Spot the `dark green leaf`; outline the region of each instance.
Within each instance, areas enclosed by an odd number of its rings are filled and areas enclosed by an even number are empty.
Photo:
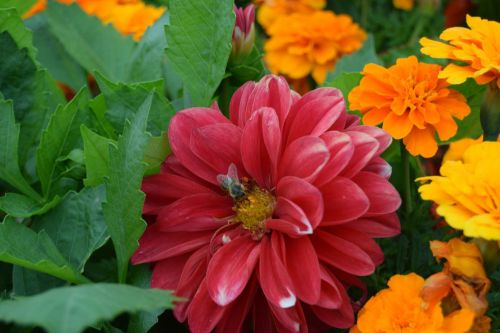
[[[84,182],[86,186],[95,186],[103,183],[105,177],[109,171],[108,167],[109,159],[109,147],[111,144],[116,145],[114,140],[101,136],[93,132],[84,125],[81,125],[81,133],[84,145],[84,157],[86,169],[86,174],[87,176]]]
[[[33,46],[32,39],[32,32],[24,26],[23,22],[20,17],[18,12],[14,9],[3,9],[11,7],[19,8],[34,1],[32,0],[2,0],[0,12],[0,32],[7,31],[12,37],[19,49],[26,48],[32,61],[35,61],[36,57],[36,50]],[[8,4],[12,4],[12,7]],[[13,3],[17,3],[14,6]],[[4,46],[3,42],[1,45]]]
[[[351,90],[358,85],[362,78],[362,74],[358,72],[350,73],[346,72],[334,77],[332,81],[325,83],[325,86],[338,88],[342,93],[344,97],[347,109],[349,110],[348,96]]]
[[[0,224],[0,261],[10,263],[41,272],[46,273],[67,281],[74,283],[86,283],[88,280],[69,265],[45,231],[37,233],[25,226],[17,223],[7,218],[4,222]]]
[[[165,161],[165,159],[170,152],[170,147],[168,141],[168,137],[165,131],[162,136],[149,138],[150,139],[146,148],[144,160],[147,165],[145,175],[149,175],[159,173],[161,164]]]
[[[144,155],[150,136],[146,131],[146,125],[153,98],[153,91],[145,100],[131,122],[126,122],[123,135],[118,139],[117,148],[110,146],[109,155],[110,159],[109,168],[110,172],[106,184],[106,201],[103,205],[105,220],[108,226],[108,231],[114,244],[118,265],[118,279],[120,283],[125,281],[129,260],[138,245],[138,240],[145,228],[145,223],[141,218],[144,195],[140,190],[145,165],[143,161]]]
[[[213,95],[224,76],[226,65],[231,49],[231,38],[235,19],[232,0],[214,0],[198,1],[170,0],[169,4],[170,18],[170,25],[166,27],[167,42],[168,44],[167,55],[177,73],[183,79],[195,106],[209,106]]]
[[[43,132],[39,147],[37,151],[37,172],[40,179],[45,197],[49,197],[52,184],[58,177],[62,171],[59,164],[57,163],[59,158],[67,154],[74,148],[81,146],[80,125],[88,122],[91,114],[87,108],[89,98],[87,89],[82,89],[75,97],[75,98],[64,107],[58,108],[51,118],[47,128]]]
[[[20,266],[14,266],[12,272],[13,290],[12,289],[14,296],[29,296],[37,294],[48,290],[53,288],[60,287],[68,283],[49,275],[24,268]]]
[[[174,299],[168,291],[152,289],[148,290],[126,285],[108,284],[97,284],[57,288],[41,294],[16,300],[0,301],[0,320],[25,325],[32,325],[41,326],[51,333],[81,333],[85,328],[105,320],[110,320],[123,312],[154,311],[171,307]]]
[[[57,195],[54,199],[49,202],[45,203],[41,203],[27,196],[15,193],[7,193],[2,197],[0,197],[0,211],[4,211],[8,215],[19,218],[27,218],[36,215],[40,215],[45,213],[54,207],[59,203],[60,199]]]

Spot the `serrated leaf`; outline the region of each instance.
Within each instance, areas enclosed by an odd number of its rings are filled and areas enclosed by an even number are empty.
[[[95,186],[103,183],[105,177],[109,172],[108,163],[109,165],[109,147],[111,144],[116,146],[116,142],[113,140],[99,135],[90,130],[85,125],[81,125],[81,134],[83,139],[84,149],[84,158],[86,169],[86,178],[84,181],[85,186]]]
[[[89,281],[74,269],[70,265],[64,258],[45,231],[37,233],[25,226],[17,223],[8,218],[0,225],[0,261],[6,262],[48,274],[73,283],[85,283]]]
[[[86,262],[93,252],[102,246],[109,238],[101,206],[105,196],[104,186],[100,186],[93,188],[85,188],[79,192],[69,192],[61,201],[58,206],[39,218],[35,220],[33,226],[34,230],[44,230],[51,238],[64,258],[74,267],[81,272]]]
[[[122,70],[127,67],[130,57],[135,47],[134,41],[129,37],[123,36],[110,25],[104,25],[98,18],[88,15],[82,11],[78,5],[66,5],[60,4],[55,1],[50,1],[45,12],[50,26],[54,34],[63,45],[68,53],[83,67],[88,71],[92,73],[97,70],[113,80],[126,80],[127,71]]]
[[[51,333],[80,333],[86,328],[101,321],[110,320],[123,312],[153,311],[172,307],[173,298],[170,292],[156,289],[143,289],[127,285],[122,285],[101,283],[97,284],[68,287],[64,287],[50,290],[41,294],[16,300],[0,301],[0,320],[25,325],[41,326]]]
[[[111,146],[109,153],[110,160],[109,165],[110,172],[106,184],[106,201],[103,205],[105,220],[116,252],[118,267],[118,282],[125,282],[130,257],[138,246],[138,240],[145,229],[145,223],[142,218],[142,208],[145,194],[140,191],[142,179],[145,168],[143,161],[145,151],[150,135],[146,131],[147,120],[151,108],[154,92],[151,92],[147,97],[130,123],[126,122],[123,134],[118,140],[116,148]]]
[[[37,0],[3,0],[0,4],[0,8],[15,8],[19,14],[20,15],[24,14],[26,12],[35,4]]]
[[[45,213],[54,207],[59,203],[60,199],[57,195],[54,199],[49,202],[41,203],[27,196],[15,193],[6,193],[4,196],[0,197],[0,211],[4,212],[8,215],[19,218],[27,218],[36,215],[40,215]]]
[[[146,148],[145,154],[144,161],[147,165],[145,175],[157,174],[160,170],[161,165],[165,160],[169,153],[171,152],[169,143],[168,142],[168,136],[165,131],[162,136],[156,137],[151,137]]]
[[[235,20],[235,16],[233,12],[233,0],[213,0],[199,1],[169,0],[170,25],[166,27],[167,43],[167,55],[176,72],[183,79],[195,106],[209,106],[213,95],[224,76],[227,62],[231,49],[231,38]]]
[[[112,124],[119,133],[122,131],[126,119],[132,119],[143,102],[153,89],[155,90],[149,115],[147,126],[147,130],[152,134],[158,136],[163,132],[167,130],[170,120],[174,113],[174,109],[163,94],[164,88],[162,80],[134,84],[114,83],[103,77],[100,73],[96,73],[96,79],[101,91],[104,96],[107,107],[105,115],[106,119]]]
[[[39,147],[37,151],[37,172],[41,182],[43,192],[45,197],[49,197],[52,184],[62,171],[58,163],[58,159],[63,156],[68,154],[71,150],[79,146],[82,140],[80,135],[79,128],[82,123],[88,122],[91,114],[87,108],[89,97],[88,90],[84,88],[64,107],[58,108],[51,118],[47,128],[43,132]]]
[[[358,86],[362,78],[362,74],[358,72],[351,73],[345,72],[333,78],[333,80],[324,84],[328,87],[333,87],[339,89],[342,93],[344,97],[347,109],[350,110],[349,107],[348,96],[351,91],[354,87]]]
[[[35,200],[40,201],[41,197],[36,191],[32,189],[23,176],[20,170],[18,162],[18,152],[19,126],[15,122],[14,113],[12,103],[0,99],[0,142],[2,143],[0,146],[0,178],[8,183],[24,194]]]
[[[26,48],[32,61],[36,61],[36,50],[33,46],[32,39],[32,32],[24,26],[23,22],[18,13],[15,9],[8,7],[20,8],[33,1],[31,0],[20,1],[18,0],[2,0],[0,12],[0,32],[7,31],[12,37],[19,49]]]

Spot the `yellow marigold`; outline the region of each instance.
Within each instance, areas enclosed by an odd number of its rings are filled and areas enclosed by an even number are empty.
[[[413,7],[414,5],[414,1],[412,0],[393,0],[393,6],[396,8],[401,9],[406,11],[410,11]]]
[[[134,40],[138,41],[150,25],[151,26],[165,12],[165,7],[156,7],[144,4],[141,0],[58,0],[58,2],[65,4],[77,3],[87,14],[96,16],[104,23],[113,25],[121,34],[133,36]],[[47,0],[38,0],[28,12],[22,17],[28,18],[44,10],[47,4]]]
[[[423,47],[421,52],[435,58],[445,58],[460,61],[460,65],[450,63],[440,74],[440,78],[446,78],[450,84],[459,84],[464,82],[468,78],[474,78],[478,84],[484,84],[496,80],[496,84],[500,89],[500,37],[500,23],[476,17],[467,16],[467,23],[470,28],[458,27],[454,27],[444,30],[440,37],[443,40],[448,42],[449,44],[431,40],[427,38],[423,38],[419,41]]]
[[[419,191],[423,200],[432,200],[438,205],[436,212],[444,218],[452,228],[463,230],[465,235],[471,237],[479,237],[490,240],[500,240],[500,142],[484,142],[469,146],[463,155],[463,160],[445,162],[440,169],[441,176],[434,176],[419,178],[418,181],[431,181],[419,187]]]
[[[303,78],[312,73],[314,80],[319,83],[325,82],[327,72],[333,69],[337,60],[343,55],[351,53],[361,48],[367,34],[347,15],[337,15],[330,11],[318,11],[311,14],[295,14],[279,17],[268,31],[270,37],[265,44],[265,60],[270,70],[274,73],[284,74],[292,79],[298,79]]]
[[[295,13],[311,13],[317,10],[323,9],[326,5],[326,0],[263,0],[258,3],[260,6],[257,15],[257,19],[259,23],[264,29],[268,30],[270,27],[278,17],[284,16]]]
[[[389,288],[381,291],[368,301],[358,315],[357,325],[350,330],[350,333],[398,333],[402,332],[409,333],[464,333],[468,331],[472,324],[474,319],[474,313],[467,309],[455,311],[444,317],[439,301],[435,306],[425,308],[423,299],[420,294],[424,285],[424,279],[415,273],[407,275],[396,275],[391,278],[388,283]]]
[[[464,138],[451,143],[450,143],[449,147],[447,151],[443,157],[443,163],[449,161],[453,161],[462,160],[465,150],[471,146],[483,142],[483,136],[480,136],[478,139]],[[498,136],[497,141],[500,141],[500,136]]]
[[[362,79],[359,86],[353,89],[348,97],[351,109],[360,111],[363,115],[363,122],[368,125],[375,125],[383,123],[383,128],[396,139],[402,139],[408,151],[413,155],[421,155],[426,158],[431,157],[436,153],[438,148],[435,136],[436,131],[441,140],[448,140],[456,134],[457,126],[453,118],[462,119],[470,113],[470,108],[467,104],[465,97],[456,91],[448,88],[449,84],[445,80],[437,78],[442,67],[435,64],[420,63],[414,55],[409,57],[398,59],[395,65],[387,68],[374,64],[369,64],[364,67]]]

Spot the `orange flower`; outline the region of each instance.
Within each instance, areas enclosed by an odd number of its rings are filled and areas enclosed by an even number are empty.
[[[450,84],[459,84],[464,82],[468,78],[474,78],[478,84],[485,84],[496,79],[496,84],[500,89],[500,38],[500,23],[483,19],[476,17],[467,16],[467,23],[470,28],[458,27],[447,28],[439,37],[443,40],[449,42],[449,44],[431,40],[427,38],[423,38],[419,41],[423,47],[420,52],[435,58],[446,58],[459,61],[466,65],[449,64],[440,74],[439,78],[446,78]]]
[[[295,13],[310,13],[324,8],[326,4],[326,0],[265,0],[257,2],[260,6],[257,15],[257,19],[259,23],[264,29],[268,30],[270,27],[278,17],[284,16]]]
[[[413,333],[464,333],[468,331],[473,322],[474,314],[471,310],[463,309],[453,312],[445,316],[441,308],[441,301],[436,302],[434,306],[430,306],[424,307],[425,303],[420,294],[424,285],[424,279],[416,274],[412,273],[408,275],[396,275],[391,278],[388,283],[389,288],[383,290],[378,293],[368,301],[358,315],[357,325],[350,330],[350,333],[394,333],[398,332]]]
[[[342,55],[351,53],[359,49],[366,37],[366,33],[347,15],[337,15],[330,11],[318,11],[311,14],[296,14],[278,17],[268,32],[270,37],[265,44],[265,60],[271,72],[284,74],[292,79],[298,79],[303,78],[312,73],[314,80],[319,83],[325,82],[327,72],[333,69],[336,62]]]
[[[349,95],[350,109],[362,111],[363,117],[363,122],[368,125],[375,125],[383,123],[383,128],[396,139],[402,139],[408,151],[414,156],[419,155],[428,158],[433,156],[437,151],[438,146],[435,137],[435,131],[441,140],[448,140],[456,134],[457,126],[453,118],[462,119],[471,112],[464,96],[457,92],[448,88],[449,84],[444,80],[438,78],[441,66],[433,64],[419,63],[415,55],[407,58],[398,59],[395,65],[387,68],[374,64],[365,65],[363,72],[364,76],[359,86],[352,90]]]
[[[121,33],[125,35],[131,35],[136,41],[140,40],[145,31],[164,13],[165,7],[156,7],[144,4],[141,0],[58,0],[58,2],[65,4],[77,3],[87,14],[97,16],[102,22],[106,24],[110,23]],[[47,0],[39,0],[22,18],[28,18],[44,10],[47,4]]]
[[[410,11],[413,7],[414,5],[414,1],[412,0],[393,0],[393,6],[396,8],[401,9],[406,11]]]

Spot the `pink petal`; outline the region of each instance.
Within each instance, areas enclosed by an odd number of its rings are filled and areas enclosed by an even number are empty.
[[[189,257],[186,253],[185,255],[178,256],[165,259],[160,261],[155,264],[152,272],[150,286],[151,284],[151,288],[157,288],[161,289],[172,290],[176,289],[183,269],[185,264]]]
[[[328,149],[323,141],[319,138],[311,136],[304,136],[294,141],[288,146],[285,149],[279,164],[279,178],[287,176],[293,176],[301,178],[311,183],[322,170],[330,157]]]
[[[333,327],[346,329],[352,327],[354,324],[354,314],[352,306],[349,298],[344,289],[341,293],[342,297],[342,304],[339,309],[335,309],[325,308],[317,306],[312,306],[312,309],[315,315],[322,321]]]
[[[379,148],[379,142],[374,138],[364,133],[354,131],[350,132],[344,132],[349,135],[354,145],[354,152],[352,157],[349,163],[340,174],[345,177],[350,178],[356,174],[368,164],[375,155]]]
[[[261,287],[268,301],[278,307],[283,308],[288,308],[293,307],[296,303],[296,298],[294,289],[290,278],[282,260],[277,252],[280,240],[278,239],[279,235],[275,232],[272,232],[271,237],[265,236],[261,241],[261,249],[259,269],[259,279]]]
[[[159,230],[157,225],[149,225],[139,241],[139,247],[133,255],[131,259],[133,264],[137,264],[157,261],[189,252],[193,251],[209,243],[213,233],[212,231],[190,232],[162,232]]]
[[[362,233],[355,229],[349,227],[348,225],[342,225],[330,228],[328,229],[335,235],[359,246],[364,252],[368,254],[377,267],[379,265],[384,261],[384,254],[381,249],[379,245],[371,238],[364,233]]]
[[[292,282],[298,298],[303,301],[310,304],[314,304],[319,300],[321,288],[320,269],[319,262],[314,248],[308,237],[301,237],[299,238],[286,240],[286,256],[287,268]]]
[[[319,88],[310,92],[305,95],[293,105],[285,122],[284,129],[284,141],[288,144],[298,138],[306,135],[319,136],[328,130],[337,120],[343,114],[345,114],[345,104],[341,92],[332,88]]]
[[[375,269],[375,264],[367,253],[357,245],[339,237],[331,233],[320,230],[316,230],[316,231],[312,238],[314,246],[320,260],[349,273],[360,276],[364,276],[372,274]]]
[[[392,173],[392,167],[390,164],[380,157],[376,156],[361,170],[377,174],[386,179],[389,179]]]
[[[195,294],[203,280],[204,282],[209,256],[208,247],[204,247],[191,254],[186,262],[182,271],[175,293],[176,296],[182,297],[187,299],[187,301],[179,302],[176,305],[174,309],[174,314],[178,321],[183,322],[186,320],[188,313],[188,309],[192,298]]]
[[[158,215],[156,224],[158,229],[165,232],[186,231],[192,231],[215,230],[227,223],[227,218],[234,215],[234,211],[232,210],[233,202],[230,197],[217,195],[212,193],[201,193],[184,197],[167,206],[166,205]]]
[[[395,212],[401,206],[401,199],[398,192],[389,181],[382,177],[373,173],[362,171],[352,178],[352,179],[364,192],[370,201],[370,206],[367,212],[367,216],[374,215],[382,215]]]
[[[270,307],[275,320],[274,322],[276,331],[279,333],[285,333],[294,332],[307,333],[308,329],[305,317],[302,308],[298,302],[294,307],[284,309],[284,308],[270,304]]]
[[[157,214],[165,206],[170,204],[176,200],[189,195],[200,193],[213,193],[213,190],[191,179],[173,174],[159,174],[153,176],[145,177],[142,184],[142,191],[146,193],[146,198],[143,210],[143,214]]]
[[[192,131],[189,147],[195,155],[218,174],[226,174],[230,164],[235,164],[238,170],[243,170],[240,150],[242,129],[232,124],[215,124],[197,128]]]
[[[288,234],[293,237],[312,234],[314,229],[311,222],[303,210],[295,203],[283,197],[278,197],[274,213],[279,218],[275,219],[269,219],[266,223],[266,228],[277,230]]]
[[[192,152],[190,147],[191,137],[194,130],[204,126],[216,124],[230,124],[229,120],[224,117],[220,112],[210,108],[193,108],[178,112],[172,119],[170,123],[168,135],[170,144],[173,152],[177,158],[186,168],[199,177],[213,184],[217,184],[216,176],[217,172],[209,167]]]
[[[243,163],[246,170],[253,180],[260,186],[269,189],[273,187],[276,183],[277,165],[280,147],[280,130],[278,117],[273,109],[269,108],[261,108],[255,112],[245,125],[241,140],[241,150]]]
[[[324,215],[322,225],[330,225],[343,223],[354,220],[364,215],[369,210],[370,201],[362,189],[355,183],[349,179],[342,177],[337,177],[325,185],[320,189],[322,193],[325,206]]]
[[[190,331],[194,333],[210,333],[215,327],[223,315],[225,310],[225,308],[218,305],[212,300],[208,292],[206,280],[203,280],[188,308],[188,322]]]
[[[348,224],[349,227],[365,234],[370,237],[376,238],[380,238],[391,237],[399,234],[401,230],[399,219],[396,213],[387,214],[379,216],[375,216],[368,218],[362,218],[352,222]]]
[[[273,318],[271,310],[263,294],[261,289],[258,289],[255,295],[254,304],[252,314],[254,332],[265,333],[275,333]]]
[[[323,267],[321,267],[321,290],[320,297],[316,305],[325,308],[335,309],[340,307],[343,301],[343,297],[342,293],[345,289],[343,285]]]
[[[208,292],[216,304],[223,306],[229,304],[239,296],[247,284],[259,256],[260,248],[260,244],[248,237],[241,237],[230,241],[219,249],[211,259],[207,271],[207,279],[206,277]]]
[[[329,131],[320,136],[325,143],[330,155],[330,159],[321,172],[315,182],[316,186],[321,186],[334,178],[349,164],[354,152],[354,146],[349,135],[336,131]]]
[[[378,127],[374,126],[354,126],[350,128],[349,127],[348,131],[352,131],[361,132],[366,134],[374,138],[378,141],[379,145],[376,155],[380,155],[389,147],[392,142],[392,137],[386,132],[382,129]]]
[[[277,197],[283,197],[291,201],[300,207],[307,217],[313,229],[315,229],[323,219],[324,207],[323,198],[321,193],[316,187],[301,179],[296,177],[287,176],[281,179],[280,180],[277,186],[276,193]]]

